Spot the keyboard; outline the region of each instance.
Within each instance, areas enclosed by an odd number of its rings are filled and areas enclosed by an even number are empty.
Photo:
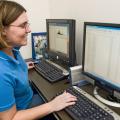
[[[41,75],[47,80],[50,82],[54,82],[65,79],[66,77],[67,79],[68,74],[66,75],[63,74],[63,70],[60,69],[54,65],[49,62],[45,60],[40,60],[36,65],[35,63],[35,68],[37,72]]]
[[[120,116],[114,112],[106,106],[90,95],[84,91],[79,88],[75,86],[68,88],[66,91],[77,97],[77,101],[75,105],[70,106],[66,108],[65,109],[66,112],[75,120],[120,120]]]

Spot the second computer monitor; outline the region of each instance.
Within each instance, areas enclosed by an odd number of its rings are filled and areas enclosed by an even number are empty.
[[[74,66],[75,64],[76,59],[75,50],[75,20],[71,19],[47,19],[46,22],[47,28],[47,32],[48,48],[48,54],[49,58],[55,61],[55,62],[63,64],[69,66],[67,67]]]
[[[87,22],[85,22],[84,25],[84,39],[83,44],[84,42],[83,51],[83,70],[84,74],[94,79],[96,85],[97,85],[112,92],[112,94],[114,90],[119,92],[120,94],[120,24],[106,23]]]

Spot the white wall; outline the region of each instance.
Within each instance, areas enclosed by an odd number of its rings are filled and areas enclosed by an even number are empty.
[[[22,4],[28,11],[28,15],[30,20],[32,32],[35,32],[46,31],[45,20],[47,18],[67,18],[76,19],[76,43],[77,59],[78,63],[81,63],[82,54],[82,50],[83,24],[84,21],[107,22],[120,23],[120,9],[119,4],[120,6],[120,0],[35,0],[35,2],[32,0],[14,0]],[[22,48],[21,51],[24,58],[30,58],[31,56],[31,38],[29,35],[29,41],[27,46]]]
[[[46,31],[46,18],[49,18],[50,13],[49,12],[49,0],[13,0],[19,3],[24,6],[27,10],[27,12],[29,19],[30,24],[31,32],[42,32]],[[24,47],[23,46],[20,50],[22,55],[25,59],[30,58],[31,58],[32,54],[31,45],[31,34],[29,34],[28,37],[28,45]]]
[[[76,43],[77,59],[79,64],[81,64],[82,50],[83,31],[83,23],[84,21],[101,22],[105,22],[120,23],[120,0],[51,0],[50,5],[50,14],[51,18],[71,18],[76,19]]]

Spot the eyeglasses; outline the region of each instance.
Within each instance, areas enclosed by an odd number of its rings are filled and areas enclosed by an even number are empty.
[[[30,23],[26,22],[24,23],[23,23],[17,26],[18,25],[12,25],[12,24],[8,26],[19,27],[23,29],[27,29],[30,25]]]

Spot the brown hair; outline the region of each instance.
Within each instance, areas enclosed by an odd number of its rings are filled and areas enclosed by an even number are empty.
[[[26,13],[26,9],[21,5],[13,1],[4,0],[0,0],[0,49],[3,48],[9,47],[8,46],[5,40],[5,35],[3,34],[4,28],[4,27],[8,26],[18,18],[25,10]]]

